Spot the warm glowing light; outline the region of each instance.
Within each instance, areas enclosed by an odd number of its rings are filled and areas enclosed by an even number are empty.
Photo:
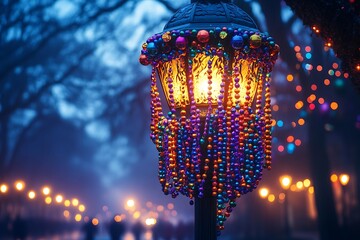
[[[311,52],[311,47],[310,46],[306,46],[305,49],[306,52]]]
[[[287,137],[287,142],[291,143],[292,142],[294,141],[294,136],[291,135]]]
[[[117,222],[121,222],[122,220],[121,216],[119,215],[115,215],[114,217],[114,221]]]
[[[48,205],[52,203],[52,198],[49,196],[45,198],[45,203],[48,204]]]
[[[296,139],[294,143],[295,143],[296,146],[300,146],[301,144],[301,140],[300,139]]]
[[[316,71],[320,71],[319,72],[323,70],[323,67],[320,65],[318,65],[316,69],[318,70]]]
[[[259,194],[261,198],[265,198],[268,197],[269,193],[269,189],[267,188],[260,188],[259,190]]]
[[[29,199],[34,199],[36,197],[36,193],[32,190],[28,192],[28,195]]]
[[[82,218],[82,215],[80,214],[76,214],[74,218],[76,220],[74,221],[80,222]]]
[[[8,186],[6,184],[2,184],[0,187],[0,192],[2,193],[6,193],[8,190]]]
[[[275,201],[275,195],[273,194],[269,194],[268,198],[267,198],[270,203],[271,201],[271,203]]]
[[[360,71],[360,65],[359,63],[356,67],[356,70],[359,71]]]
[[[342,174],[339,176],[339,180],[341,184],[341,185],[346,186],[348,183],[350,179],[350,176],[347,174]]]
[[[45,186],[44,188],[43,186],[42,193],[45,195],[49,195],[51,191],[51,189],[49,187]]]
[[[297,191],[297,188],[295,184],[293,184],[290,186],[290,190],[294,192],[295,191]]]
[[[68,199],[64,201],[64,206],[69,207],[71,204],[70,199],[69,201]]]
[[[337,77],[340,77],[341,75],[341,71],[337,70],[335,73],[336,78]]]
[[[72,201],[71,201],[73,206],[75,207],[79,205],[79,200],[77,198],[73,198]]]
[[[296,86],[296,91],[299,92],[303,91],[302,90],[302,87],[299,85]]]
[[[156,224],[156,222],[157,222],[155,218],[148,218],[145,220],[145,224],[148,226],[151,226]]]
[[[129,199],[129,201],[128,199],[126,203],[127,207],[131,208],[135,207],[135,201],[133,199]]]
[[[55,201],[58,203],[62,203],[63,201],[63,196],[59,194],[57,196],[56,194]]]
[[[336,174],[332,174],[330,178],[331,182],[335,183],[338,179],[338,176]]]
[[[287,81],[292,82],[294,79],[293,75],[289,74],[287,76]]]
[[[298,120],[298,124],[302,126],[303,125],[305,124],[305,120],[303,118],[299,118]]]
[[[325,101],[324,98],[319,98],[318,100],[319,104],[324,104]]]
[[[302,101],[298,101],[297,103],[296,101],[295,108],[297,109],[301,109],[303,106],[304,105]]]
[[[304,187],[308,188],[309,186],[310,188],[311,183],[312,182],[308,179],[305,179],[303,182]]]
[[[317,85],[316,84],[312,84],[311,87],[312,90],[315,91],[317,90]]]
[[[292,180],[291,176],[287,175],[284,175],[280,177],[279,180],[282,187],[282,188],[286,190],[289,189],[289,188],[291,184]]]
[[[338,107],[338,103],[336,102],[331,102],[330,107],[332,110],[336,110]]]
[[[94,226],[97,226],[99,224],[99,220],[97,218],[93,218],[92,221],[91,221]]]
[[[167,208],[170,210],[174,209],[174,204],[173,203],[169,203],[168,205],[167,203]]]
[[[20,180],[19,180],[15,182],[15,187],[17,191],[20,191],[24,190],[25,186],[25,185],[24,181]]]
[[[295,46],[294,48],[295,52],[300,52],[301,49],[300,46]]]
[[[85,207],[82,203],[81,206],[80,204],[78,208],[80,212],[84,212],[86,208]]]
[[[303,190],[304,185],[302,181],[298,181],[296,184],[297,189],[301,190],[302,188]]]
[[[316,95],[315,94],[311,94],[307,99],[307,102],[310,103],[312,103],[315,99],[316,101]]]
[[[312,186],[308,188],[308,192],[311,194],[315,193],[314,192],[314,187]]]
[[[272,108],[276,113],[279,109],[279,105],[275,104],[272,106]]]
[[[210,89],[212,93],[210,99],[213,104],[217,104],[218,99],[217,98],[220,94],[222,78],[222,69],[224,69],[224,64],[223,59],[217,56],[211,56],[199,53],[193,59],[193,69],[192,73],[194,86],[193,91],[196,104],[201,105],[207,104],[209,96],[207,95]],[[190,103],[187,84],[186,83],[186,75],[181,64],[180,65],[177,59],[172,61],[164,62],[158,67],[158,71],[164,91],[166,95],[166,99],[169,99],[169,88],[167,81],[170,77],[173,81],[172,84],[174,103],[176,108],[180,108],[182,104],[189,105]],[[257,87],[256,74],[258,71],[258,66],[256,62],[252,63],[242,59],[238,61],[241,66],[239,70],[239,79],[240,87],[238,88],[239,92],[239,103],[245,103],[247,89],[246,88],[248,79],[251,82],[249,91],[250,98],[253,99]],[[210,86],[208,79],[208,62],[211,60],[212,77]],[[233,90],[229,90],[231,95],[235,98],[235,89]],[[168,69],[173,69],[169,73]]]
[[[285,200],[286,195],[284,194],[286,193],[280,193],[279,196],[279,200],[281,201]]]
[[[136,219],[140,218],[141,214],[139,211],[137,211],[133,214],[133,218]]]
[[[63,214],[65,218],[66,216],[66,218],[70,217],[70,212],[68,210],[64,210]]]
[[[164,206],[160,205],[158,206],[157,207],[157,211],[161,212],[164,211]]]

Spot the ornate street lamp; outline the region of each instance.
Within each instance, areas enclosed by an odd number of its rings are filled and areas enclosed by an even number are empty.
[[[269,35],[259,32],[255,23],[245,12],[229,1],[203,0],[205,1],[195,1],[176,12],[164,28],[163,32],[150,37],[143,45],[140,58],[142,65],[152,65],[151,86],[151,138],[159,152],[159,179],[164,193],[176,197],[179,193],[189,197],[191,205],[195,201],[195,239],[216,239],[216,230],[224,229],[224,223],[236,205],[235,199],[256,188],[262,176],[262,168],[270,169],[271,161],[271,133],[270,74],[279,52],[279,47]],[[168,106],[161,101],[165,98]]]

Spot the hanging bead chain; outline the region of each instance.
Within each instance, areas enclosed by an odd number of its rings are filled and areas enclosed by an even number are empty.
[[[270,79],[271,81],[270,75],[267,70],[265,78],[265,103],[264,107],[265,119],[265,131],[264,135],[265,149],[265,166],[267,169],[271,169],[271,143],[272,139],[271,132],[271,123],[272,119],[271,110],[271,104],[270,83]]]

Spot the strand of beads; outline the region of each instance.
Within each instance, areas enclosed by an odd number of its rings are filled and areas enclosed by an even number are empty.
[[[271,133],[271,117],[272,119],[271,110],[271,105],[270,84],[270,74],[268,70],[265,75],[265,103],[264,107],[265,119],[265,130],[264,137],[265,147],[264,145],[265,151],[265,168],[270,169],[271,169],[271,142],[272,138]]]

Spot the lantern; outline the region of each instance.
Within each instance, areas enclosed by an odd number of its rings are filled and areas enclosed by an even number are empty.
[[[271,131],[270,74],[279,52],[279,47],[269,35],[259,32],[254,22],[246,13],[229,1],[194,1],[180,10],[169,21],[162,32],[151,37],[144,43],[140,58],[142,65],[152,65],[151,86],[151,138],[159,152],[159,179],[164,193],[175,197],[181,194],[190,198],[192,204],[194,199],[215,198],[216,225],[218,230],[223,230],[225,221],[236,204],[236,198],[255,189],[262,177],[262,169],[271,169]],[[166,98],[168,106],[163,104],[162,98]]]

